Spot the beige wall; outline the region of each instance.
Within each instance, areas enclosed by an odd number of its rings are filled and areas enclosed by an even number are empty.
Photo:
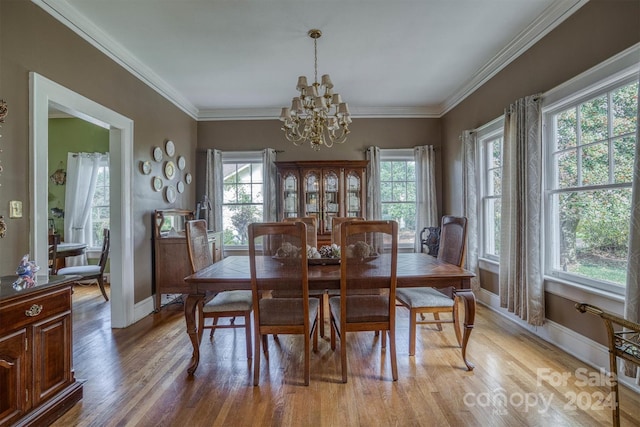
[[[135,303],[151,296],[151,211],[169,207],[160,194],[152,191],[149,176],[143,176],[137,167],[138,160],[150,160],[153,145],[162,145],[166,139],[172,139],[176,144],[177,153],[184,155],[189,169],[195,169],[196,122],[125,70],[28,0],[1,0],[0,5],[0,96],[8,103],[9,111],[1,130],[0,148],[4,151],[0,156],[4,170],[0,178],[0,215],[4,215],[8,224],[7,236],[0,240],[0,273],[7,274],[14,271],[18,261],[17,254],[29,253],[29,212],[31,207],[29,189],[29,72],[34,71],[134,121],[134,164],[127,166],[135,169],[133,182],[131,208],[133,212]],[[195,186],[191,185],[176,201],[175,206],[192,208],[195,204]],[[25,216],[20,219],[8,219],[9,200],[22,200]]]
[[[517,99],[527,95],[550,90],[640,41],[640,2],[636,0],[592,0],[559,26],[442,118],[443,152],[443,163],[445,167],[443,174],[444,213],[462,214],[462,194],[458,189],[462,187],[461,148],[459,136],[464,130],[476,128],[502,115],[505,107]],[[603,327],[599,322],[588,320],[573,308],[575,302],[548,293],[545,298],[547,318],[600,342],[604,343]],[[497,275],[483,271],[481,277],[484,289],[497,294]]]

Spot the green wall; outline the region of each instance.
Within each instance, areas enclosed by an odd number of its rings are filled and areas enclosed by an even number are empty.
[[[49,120],[49,129],[48,166],[49,172],[48,191],[49,219],[53,218],[56,230],[64,241],[64,218],[52,217],[51,208],[57,208],[64,211],[66,185],[57,185],[51,177],[59,168],[66,173],[67,167],[67,152],[94,152],[107,153],[109,149],[109,130],[77,118],[56,118]]]

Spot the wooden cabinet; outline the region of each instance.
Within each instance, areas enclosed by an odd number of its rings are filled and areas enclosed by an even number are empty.
[[[162,294],[188,294],[190,287],[184,282],[184,278],[192,273],[187,248],[185,230],[186,221],[194,219],[193,211],[172,209],[170,210],[156,210],[153,215],[153,281],[155,296],[155,312],[160,311]],[[209,240],[214,262],[222,257],[221,233],[209,232]]]
[[[366,171],[367,161],[300,161],[296,162],[276,162],[279,179],[279,189],[278,212],[279,218],[312,216],[316,217],[318,226],[318,246],[329,244],[331,240],[332,220],[336,216],[365,217],[366,205]]]
[[[72,364],[72,324],[71,309],[72,281],[78,276],[40,276],[35,287],[17,291],[11,286],[16,276],[8,276],[0,278],[0,364],[0,426],[19,425],[48,425],[82,398],[82,384],[75,380]]]

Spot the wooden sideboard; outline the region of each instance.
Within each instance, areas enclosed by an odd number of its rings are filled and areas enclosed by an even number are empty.
[[[36,286],[21,290],[15,290],[12,285],[17,276],[0,277],[0,426],[32,426],[49,425],[82,398],[82,384],[75,379],[72,361],[72,282],[79,276],[38,276]]]
[[[153,282],[155,295],[154,302],[156,313],[161,309],[161,300],[162,294],[188,294],[190,287],[184,281],[185,277],[191,274],[190,262],[188,256],[185,231],[185,225],[186,221],[194,219],[193,211],[172,209],[170,210],[156,210],[153,215]],[[214,263],[222,258],[222,232],[208,232]]]

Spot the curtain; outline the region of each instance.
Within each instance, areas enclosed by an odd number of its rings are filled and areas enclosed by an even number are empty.
[[[277,221],[277,194],[278,194],[276,185],[277,173],[277,169],[275,164],[276,156],[276,150],[271,148],[263,149],[263,201],[264,205],[263,212],[264,222],[273,222]]]
[[[369,161],[367,167],[367,197],[366,220],[377,220],[382,219],[382,210],[380,190],[380,148],[373,146],[366,149],[366,159]]]
[[[218,150],[207,149],[205,193],[206,202],[210,206],[205,217],[210,230],[223,231],[222,218],[223,185],[222,153]]]
[[[500,305],[535,327],[544,323],[544,291],[541,255],[541,217],[542,153],[540,96],[534,95],[518,100],[505,110],[504,128],[502,193],[499,282]]]
[[[632,198],[631,217],[627,274],[627,279],[625,301],[625,310],[624,317],[633,322],[640,323],[640,89],[639,87],[638,108],[638,118],[636,128],[636,145],[632,189]],[[638,384],[637,374],[638,370],[636,365],[623,360],[623,371],[626,376],[635,377]]]
[[[472,271],[476,276],[471,279],[471,289],[475,291],[480,291],[480,286],[478,262],[478,234],[477,189],[476,185],[477,181],[476,167],[477,145],[477,134],[471,131],[464,131],[461,137],[463,144],[463,207],[464,215],[467,219],[467,246],[465,266],[467,270]]]
[[[437,205],[435,183],[435,151],[433,145],[415,146],[414,151],[416,182],[416,221],[415,252],[421,252],[420,232],[425,227],[431,227],[440,225],[437,215]]]
[[[82,243],[90,243],[92,230],[88,225],[91,212],[91,207],[97,179],[98,169],[105,156],[101,153],[73,153],[69,152],[67,158],[67,178],[65,194],[64,237],[65,242]],[[75,257],[69,257],[65,260],[67,266],[87,265],[86,253]]]

